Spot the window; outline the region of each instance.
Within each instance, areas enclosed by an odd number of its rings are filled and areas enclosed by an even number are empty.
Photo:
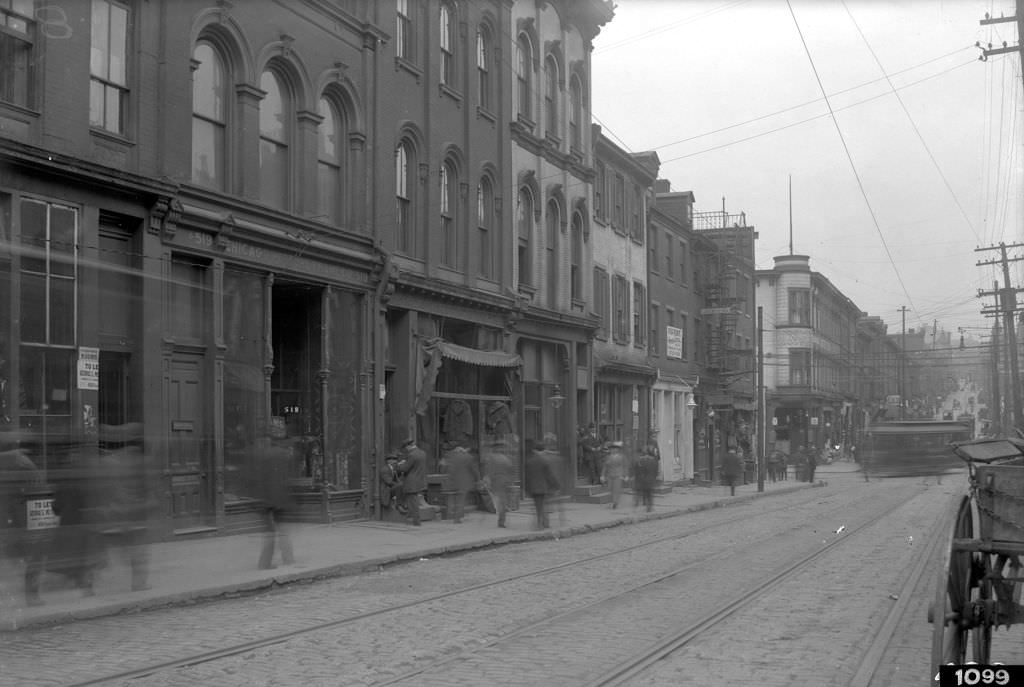
[[[35,29],[33,0],[0,0],[0,101],[27,108],[33,106],[32,95],[33,74],[35,61],[33,54]]]
[[[342,223],[343,182],[343,155],[345,148],[343,120],[337,107],[327,98],[321,97],[318,106],[318,113],[322,118],[318,128],[319,139],[317,172],[318,176],[318,201],[317,218],[329,224],[336,226]]]
[[[414,187],[414,181],[412,177],[414,166],[414,160],[411,153],[412,148],[408,140],[404,140],[399,143],[395,153],[396,212],[397,236],[397,248],[400,252],[411,254],[415,252],[414,231],[414,217],[412,211],[412,195]]]
[[[596,414],[599,434],[602,438],[608,441],[622,441],[626,436],[625,424],[626,408],[629,401],[627,394],[631,388],[622,385],[603,383],[599,383],[594,386],[598,405]]]
[[[583,119],[582,108],[582,87],[578,78],[574,75],[570,82],[569,140],[571,148],[581,152],[583,150],[581,123]]]
[[[531,111],[532,105],[531,95],[532,83],[532,47],[529,39],[525,34],[521,34],[517,40],[516,70],[518,99],[517,104],[517,112],[519,117],[532,121]]]
[[[682,283],[686,283],[687,279],[687,269],[686,265],[687,261],[687,244],[681,241],[680,240],[679,249],[680,247],[679,262],[679,281]]]
[[[440,177],[441,233],[441,264],[450,267],[457,267],[457,223],[456,219],[458,178],[454,165],[451,161],[447,161],[441,166]]]
[[[656,303],[651,302],[650,307],[649,324],[650,328],[649,332],[648,349],[651,355],[659,355],[660,317],[660,306]]]
[[[607,339],[610,329],[610,323],[609,308],[610,304],[609,295],[609,277],[606,271],[600,267],[595,267],[593,273],[594,305],[594,312],[600,319],[600,323],[596,333],[597,338],[604,340]]]
[[[582,278],[584,233],[583,228],[583,215],[579,212],[573,214],[571,233],[571,247],[570,294],[572,301],[580,301],[583,297],[583,289]]]
[[[193,50],[193,59],[196,65],[193,75],[192,106],[192,181],[197,184],[219,190],[226,190],[225,168],[226,150],[226,106],[225,93],[226,83],[224,65],[218,53],[210,43],[200,41]]]
[[[807,386],[811,384],[811,351],[804,349],[790,349],[789,354],[789,381],[790,385],[799,386]]]
[[[642,242],[643,238],[640,219],[642,215],[643,199],[641,188],[637,185],[633,186],[632,200],[630,210],[630,218],[629,229],[630,235],[635,241]]]
[[[522,187],[519,192],[517,206],[517,222],[518,242],[517,246],[518,280],[518,285],[533,285],[531,256],[532,248],[533,202],[532,192],[526,187]]]
[[[545,135],[552,138],[559,138],[558,123],[558,68],[554,59],[550,56],[545,63]]]
[[[453,86],[455,65],[454,56],[454,25],[451,8],[446,4],[442,4],[440,8],[440,84]]]
[[[671,233],[667,232],[665,237],[666,239],[666,248],[665,263],[666,277],[670,279],[674,279],[674,243],[675,241]]]
[[[652,273],[659,273],[657,257],[657,230],[653,226],[648,228],[648,240],[647,244],[648,248],[648,267]]]
[[[411,3],[416,0],[397,0],[396,9],[396,36],[395,40],[396,52],[396,57],[408,60],[413,60],[414,39]]]
[[[491,41],[489,29],[481,25],[477,35],[477,63],[478,85],[478,104],[480,108],[487,110],[492,108],[490,57],[491,47]]]
[[[643,346],[646,332],[646,325],[644,318],[647,312],[646,295],[644,285],[638,282],[633,282],[633,329],[632,333],[634,346]]]
[[[260,198],[262,202],[277,208],[286,209],[288,198],[288,131],[286,114],[290,109],[290,104],[287,100],[279,78],[273,71],[265,71],[261,77],[260,87],[266,94],[260,104],[259,113],[259,140]]]
[[[680,319],[680,324],[679,328],[681,332],[680,338],[681,346],[680,344],[681,357],[685,360],[689,358],[687,345],[688,329],[688,319],[685,314],[681,314]]]
[[[625,231],[625,210],[624,206],[625,200],[625,182],[622,174],[616,174],[614,181],[614,196],[613,201],[614,205],[612,218],[613,226],[620,231]]]
[[[48,418],[62,417],[61,423],[70,421],[73,386],[72,368],[76,341],[77,211],[72,208],[24,198],[21,203],[21,242],[23,250],[20,269],[21,287],[21,354],[20,377],[17,396],[23,428],[40,428],[45,435]]]
[[[547,278],[546,289],[548,297],[548,306],[552,309],[557,308],[558,304],[559,265],[558,242],[560,219],[560,207],[557,201],[553,199],[548,201],[546,208],[546,236],[545,245],[547,272]]]
[[[627,343],[629,338],[630,317],[629,284],[625,277],[617,274],[612,281],[613,340],[618,343]]]
[[[90,125],[118,134],[124,134],[124,119],[127,96],[127,71],[126,67],[128,16],[127,9],[106,0],[93,0],[92,7],[90,72]]]
[[[595,178],[593,186],[593,190],[595,207],[595,215],[603,221],[607,221],[607,198],[606,191],[607,177],[605,164],[601,161],[597,161],[595,167]]]
[[[494,278],[494,260],[491,229],[494,215],[493,188],[490,178],[485,176],[480,180],[477,196],[477,220],[479,243],[479,275],[486,278]]]
[[[806,289],[789,289],[788,295],[789,303],[789,325],[810,326],[810,292]]]

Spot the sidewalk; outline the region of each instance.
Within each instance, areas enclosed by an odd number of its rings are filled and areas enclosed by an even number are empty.
[[[566,503],[564,524],[560,523],[557,511],[551,514],[552,529],[533,531],[531,505],[524,501],[519,512],[509,512],[506,529],[496,528],[496,515],[480,511],[468,512],[460,525],[447,520],[425,521],[421,527],[374,521],[358,521],[332,525],[292,524],[290,530],[296,554],[296,564],[260,571],[256,565],[261,543],[260,533],[156,543],[151,546],[150,590],[130,593],[129,567],[116,550],[110,552],[109,565],[97,572],[94,597],[84,597],[74,587],[55,587],[65,581],[60,576],[44,575],[43,606],[27,607],[24,602],[21,565],[0,559],[0,632],[244,594],[284,584],[369,571],[384,565],[492,545],[571,536],[628,523],[673,516],[814,486],[791,479],[765,485],[765,492],[758,493],[756,483],[736,487],[736,496],[730,496],[728,487],[674,487],[671,493],[656,496],[654,512],[633,511],[632,495],[626,492],[617,510],[601,504]],[[840,463],[821,467],[818,482],[835,472],[855,472],[856,464]]]

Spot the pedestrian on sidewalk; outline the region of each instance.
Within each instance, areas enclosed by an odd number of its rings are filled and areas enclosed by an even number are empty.
[[[536,445],[532,439],[526,439],[526,445],[527,455],[525,469],[525,486],[527,493],[533,498],[536,514],[536,529],[547,529],[550,525],[547,507],[548,496],[560,490],[560,484],[552,469],[551,463],[540,447]]]
[[[602,482],[608,486],[611,493],[611,509],[617,508],[623,489],[623,480],[625,469],[625,459],[622,442],[611,442],[603,465]]]
[[[723,482],[730,487],[730,495],[735,495],[735,487],[742,477],[743,465],[742,459],[735,448],[729,448],[723,462]]]
[[[600,483],[601,464],[603,456],[602,453],[603,443],[597,433],[596,425],[592,422],[588,425],[586,433],[579,442],[583,457],[584,477],[588,479],[591,485],[595,485]]]
[[[288,439],[284,423],[272,420],[269,431],[256,450],[258,490],[263,506],[264,528],[258,565],[259,569],[273,569],[274,547],[280,547],[282,563],[286,565],[294,565],[294,553],[290,535],[282,521],[286,512],[293,509],[293,501],[288,482],[289,468],[293,461],[293,442]]]
[[[381,476],[383,488],[383,506],[387,508],[394,508],[401,514],[405,513],[403,482],[398,469],[399,457],[394,454],[388,454],[385,459],[385,464]]]
[[[104,491],[98,483],[100,479],[98,449],[84,447],[72,456],[71,467],[64,481],[57,487],[52,506],[53,513],[60,517],[60,524],[56,530],[53,550],[47,557],[46,570],[70,577],[85,596],[94,596],[95,571],[106,561],[106,553],[100,533],[109,514],[103,503]]]
[[[659,468],[659,462],[648,444],[637,457],[634,463],[634,508],[642,506],[648,512],[653,511],[653,491]]]
[[[445,470],[450,482],[449,486],[455,493],[452,517],[453,524],[461,524],[464,516],[467,497],[468,493],[476,487],[480,479],[479,470],[473,455],[463,446],[455,445],[444,453]]]
[[[546,433],[544,439],[544,456],[548,463],[558,485],[553,492],[549,494],[548,503],[553,505],[553,509],[558,511],[559,524],[563,526],[567,523],[563,496],[571,496],[562,493],[561,481],[566,475],[567,458],[559,451],[557,436],[552,433]],[[598,484],[601,476],[598,474]]]
[[[405,495],[405,504],[408,511],[407,515],[411,520],[413,526],[421,526],[420,506],[421,502],[421,495],[426,489],[426,456],[424,451],[418,447],[415,440],[410,438],[402,447],[404,456],[397,467],[402,476]]]
[[[125,425],[114,426],[100,425],[101,438],[105,433],[113,439],[106,444],[112,447],[103,459],[113,480],[110,490],[110,522],[106,531],[113,539],[129,565],[132,591],[143,591],[150,588],[148,582],[150,558],[149,543],[149,527],[158,507],[158,502],[154,495],[154,488],[143,447],[144,437],[140,423],[129,423]],[[119,445],[118,439],[124,439],[124,443]]]
[[[814,482],[814,476],[817,464],[817,452],[816,448],[812,443],[810,450],[807,454],[807,480],[810,484]]]
[[[484,455],[484,486],[490,495],[498,518],[497,524],[499,528],[506,528],[506,518],[510,497],[510,492],[515,476],[515,470],[511,460],[505,452],[506,446],[505,442],[497,439]]]

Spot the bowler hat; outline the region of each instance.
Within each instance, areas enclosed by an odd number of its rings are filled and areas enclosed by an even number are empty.
[[[416,444],[415,439],[409,438],[402,446],[402,450],[407,451],[416,448]]]

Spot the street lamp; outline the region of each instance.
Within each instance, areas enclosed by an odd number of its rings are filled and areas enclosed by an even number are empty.
[[[553,387],[552,394],[548,397],[554,409],[559,409],[566,398],[562,393],[560,386],[557,384]]]
[[[687,397],[686,407],[692,411],[694,409],[698,407],[693,394],[689,393]]]

